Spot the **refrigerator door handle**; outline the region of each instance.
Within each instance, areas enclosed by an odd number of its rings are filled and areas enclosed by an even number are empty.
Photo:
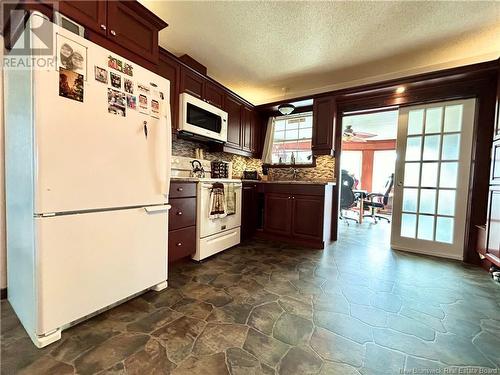
[[[166,197],[168,197],[169,191],[170,169],[170,165],[168,165],[165,157],[160,157],[158,164],[159,170],[158,172],[160,176],[162,176],[160,181],[161,189],[162,194]],[[166,150],[171,153],[171,118],[170,105],[166,104],[164,107],[166,112],[165,117],[165,126],[160,127],[160,131],[163,132],[164,136],[159,138],[165,140],[167,144],[160,144],[160,150]],[[170,160],[171,155],[166,155],[169,160]],[[164,153],[160,152],[160,156]]]
[[[171,205],[164,205],[162,206],[152,206],[144,207],[144,210],[148,213],[154,213],[167,211],[171,209]]]

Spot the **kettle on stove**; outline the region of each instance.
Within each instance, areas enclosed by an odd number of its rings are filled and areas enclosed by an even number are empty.
[[[192,177],[203,178],[205,177],[205,172],[203,167],[200,161],[195,159],[191,161],[192,169],[191,173]]]

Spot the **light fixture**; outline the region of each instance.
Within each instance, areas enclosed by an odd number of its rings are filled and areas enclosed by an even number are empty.
[[[405,87],[403,86],[401,86],[399,87],[394,91],[398,94],[401,94],[405,92]]]
[[[281,114],[285,115],[289,115],[290,114],[294,111],[295,108],[296,107],[291,104],[281,104],[280,106],[279,104],[278,110]]]

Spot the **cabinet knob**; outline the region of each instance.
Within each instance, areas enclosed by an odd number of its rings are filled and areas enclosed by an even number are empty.
[[[289,196],[288,199],[291,199],[291,196]]]
[[[107,25],[101,24],[100,27],[102,30],[106,30],[107,29],[106,26]]]
[[[182,216],[183,212],[182,211],[178,211],[177,214],[178,216]]]
[[[111,35],[116,36],[116,32],[113,30],[110,31]]]
[[[182,242],[179,242],[175,245],[179,247],[182,246]]]
[[[176,189],[178,190],[177,191],[181,192],[184,190],[182,189],[184,188],[180,187]]]

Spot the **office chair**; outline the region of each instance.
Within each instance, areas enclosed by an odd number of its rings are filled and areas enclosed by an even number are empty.
[[[347,170],[341,170],[341,185],[340,208],[340,220],[345,220],[348,225],[348,220],[352,220],[358,223],[358,219],[343,216],[343,211],[348,210],[356,206],[357,202],[359,198],[353,191],[353,187],[355,182],[354,178],[348,174]]]
[[[388,179],[385,185],[383,194],[379,193],[369,193],[367,196],[367,200],[363,201],[365,207],[366,207],[370,210],[370,214],[363,215],[363,217],[371,217],[377,224],[377,219],[381,219],[385,220],[390,224],[390,219],[384,216],[376,214],[376,210],[383,209],[387,206],[389,200],[389,196],[394,184],[394,173],[392,173]]]

